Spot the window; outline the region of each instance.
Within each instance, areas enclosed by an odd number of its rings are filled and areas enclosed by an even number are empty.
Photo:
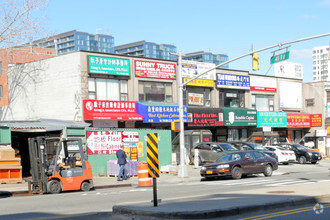
[[[4,86],[0,85],[0,98],[4,97],[3,96],[3,87]]]
[[[127,84],[127,80],[106,79],[94,78],[89,78],[88,81],[88,87],[89,91],[88,96],[89,94],[89,99],[102,100],[115,100],[126,101],[128,100],[128,96],[127,91],[128,91]]]
[[[259,152],[254,152],[254,154],[256,158],[257,159],[261,159],[265,158],[265,155]]]
[[[245,96],[245,91],[237,90],[224,89],[220,90],[220,107],[224,107],[239,108],[244,108],[245,106],[245,101],[244,94]]]
[[[186,91],[184,91],[184,105],[193,106],[201,106],[210,107],[211,105],[211,89],[209,88],[198,88],[192,87],[194,88],[188,87]]]
[[[153,82],[146,82],[140,81],[139,84],[139,101],[152,102],[172,102],[172,85],[171,83]]]
[[[0,76],[2,73],[2,62],[0,62]]]
[[[274,111],[274,96],[272,95],[252,95],[252,108],[256,109],[258,111]]]

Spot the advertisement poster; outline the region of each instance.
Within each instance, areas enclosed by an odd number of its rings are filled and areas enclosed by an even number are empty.
[[[284,61],[277,63],[274,64],[274,75],[277,77],[289,78],[298,79],[303,79],[303,65],[301,64]]]
[[[199,93],[188,93],[188,104],[191,105],[196,105],[203,106],[204,104],[204,95]]]
[[[287,113],[287,127],[295,127],[299,128],[306,127],[311,127],[311,123],[310,116],[309,114],[303,114]]]
[[[136,131],[88,131],[86,132],[87,142],[87,154],[89,155],[100,154],[115,154],[119,150],[121,145],[123,144],[125,148],[135,146],[139,141],[139,133]],[[130,149],[126,149],[127,152],[130,152]]]
[[[128,59],[114,58],[110,57],[90,56],[88,56],[89,62],[89,73],[104,74],[113,75],[126,76],[130,76],[130,63]]]
[[[285,112],[265,111],[257,111],[257,127],[287,127],[287,113]]]
[[[268,78],[264,77],[254,76],[250,76],[250,90],[255,91],[272,92],[276,92],[277,90],[277,84],[276,79],[269,77]]]
[[[139,60],[135,60],[135,76],[138,77],[154,78],[163,79],[176,79],[176,64],[168,63],[164,63],[147,61]]]
[[[237,75],[227,74],[217,73],[217,88],[222,88],[241,89],[245,89],[250,90],[250,76],[241,75]]]
[[[215,68],[216,65],[212,63],[207,63],[194,61],[186,60],[182,60],[182,77],[188,78],[192,78],[200,74],[205,72],[210,69]],[[199,77],[199,79],[202,79],[215,80],[216,69],[215,71],[215,69],[206,73]]]
[[[322,114],[312,114],[311,117],[311,127],[322,127]]]

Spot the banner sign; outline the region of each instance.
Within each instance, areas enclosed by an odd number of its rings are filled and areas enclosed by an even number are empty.
[[[311,127],[311,123],[310,116],[309,114],[303,114],[287,113],[287,127]]]
[[[256,91],[271,92],[276,92],[277,90],[277,84],[276,79],[272,78],[261,77],[255,76],[250,76],[250,90]]]
[[[250,90],[250,76],[238,75],[227,74],[217,73],[217,88],[222,88],[241,89],[245,89]]]
[[[137,112],[138,114],[143,116],[143,122],[153,122],[151,123],[158,122],[171,122],[175,120],[179,120],[179,109],[178,105],[149,105],[145,103],[143,103],[137,102]],[[186,106],[184,106],[184,120],[186,123],[187,119],[187,111],[188,111]]]
[[[138,77],[154,78],[165,79],[176,79],[176,64],[168,63],[153,62],[149,61],[135,60],[135,76]]]
[[[130,63],[128,59],[115,58],[109,57],[89,56],[88,55],[89,61],[89,73],[106,74],[113,75],[126,76],[130,76]]]
[[[136,113],[136,102],[134,101],[117,101],[95,100],[83,100],[83,119],[86,120],[143,120],[142,116]]]
[[[194,79],[194,80],[188,83],[187,85],[190,86],[208,87],[209,87],[213,88],[214,86],[214,82],[213,80],[199,79]],[[189,80],[191,79],[189,78],[183,78],[183,83],[185,83]]]
[[[310,115],[311,119],[310,118],[311,122],[311,127],[322,127],[322,114],[314,114]]]
[[[257,111],[257,127],[263,127],[267,126],[268,127],[287,127],[287,113],[285,112],[266,111],[265,111]]]
[[[182,60],[182,77],[191,78],[192,78],[200,74],[205,72],[210,69],[215,68],[216,65],[212,63],[199,62],[195,61],[186,60]],[[199,79],[202,79],[215,80],[216,69],[214,69],[206,73],[199,77]]]
[[[188,111],[188,127],[208,127],[223,126],[224,124],[223,118],[223,114],[219,108],[213,108],[215,109],[209,108],[189,108]]]
[[[137,147],[137,143],[139,142],[139,135],[138,131],[120,131],[114,130],[116,131],[88,131],[86,132],[87,142],[87,154],[91,155],[96,154],[115,154],[119,150],[121,145],[129,145]]]
[[[256,126],[257,124],[257,111],[255,110],[243,109],[227,108],[223,108],[224,118],[224,126]]]

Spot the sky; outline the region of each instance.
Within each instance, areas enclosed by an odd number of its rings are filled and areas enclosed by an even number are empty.
[[[95,0],[91,1],[81,0],[50,0],[44,12],[46,17],[43,23],[43,27],[47,33],[56,34],[74,30],[96,34],[109,34],[114,36],[115,46],[143,40],[160,44],[174,44],[183,54],[198,51],[209,51],[215,54],[227,54],[232,59],[251,52],[252,48],[256,50],[298,39],[330,33],[330,0],[256,0],[252,1],[242,0],[232,0],[228,1],[216,0],[169,0],[165,1],[149,0]],[[312,52],[313,47],[330,45],[330,36],[290,44],[289,48],[290,54],[289,62],[303,64],[304,83],[313,81]],[[252,57],[248,56],[228,64],[230,69],[250,71],[250,73],[274,76],[273,66],[269,63],[273,51],[279,49],[277,48],[259,52],[259,71],[252,71]]]

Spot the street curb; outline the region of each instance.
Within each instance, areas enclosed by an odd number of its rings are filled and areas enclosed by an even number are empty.
[[[227,209],[217,209],[201,211],[183,211],[169,212],[157,211],[155,206],[155,211],[137,209],[126,207],[121,205],[113,206],[112,210],[114,214],[121,215],[127,215],[142,216],[163,218],[178,219],[199,219],[212,218],[225,217],[243,214],[260,211],[268,211],[274,209],[298,206],[310,204],[315,204],[319,202],[323,198],[330,195],[322,195],[324,196],[308,197],[298,198],[282,201],[251,205],[236,207],[235,206]]]

